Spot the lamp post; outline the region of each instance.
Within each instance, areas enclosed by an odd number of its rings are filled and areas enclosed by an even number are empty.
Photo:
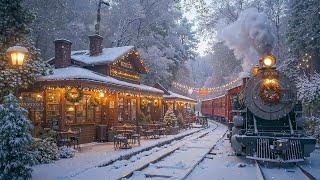
[[[10,47],[6,52],[9,57],[11,61],[9,62],[14,66],[19,66],[23,65],[25,59],[26,59],[28,52],[28,50],[24,47],[17,45],[16,46]]]
[[[106,1],[104,0],[99,0],[97,12],[97,22],[95,26],[95,33],[99,35],[100,27],[101,15],[100,10],[101,12],[101,5],[103,4],[109,6],[111,5]]]

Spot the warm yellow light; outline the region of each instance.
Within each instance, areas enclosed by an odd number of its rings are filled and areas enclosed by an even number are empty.
[[[25,59],[28,52],[29,51],[25,48],[20,46],[12,46],[14,47],[10,47],[7,51],[7,53],[11,59],[11,64],[14,65],[22,65]]]
[[[274,79],[265,79],[264,83],[267,84],[271,84],[276,83],[276,80]]]
[[[274,56],[272,55],[267,55],[269,56],[265,56],[262,61],[263,65],[267,67],[271,67],[276,64],[276,60]]]
[[[102,92],[100,92],[99,95],[100,98],[104,97],[106,95]]]
[[[267,66],[271,66],[272,64],[272,60],[271,59],[267,57],[267,58],[264,59],[264,64]]]
[[[252,68],[251,70],[252,74],[257,75],[259,70],[259,66],[257,65],[253,67]]]
[[[39,94],[37,94],[37,98],[41,98],[43,97]]]
[[[70,107],[69,106],[68,111],[74,111],[74,107]]]

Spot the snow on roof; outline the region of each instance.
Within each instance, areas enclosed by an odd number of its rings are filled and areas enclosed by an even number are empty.
[[[141,84],[136,84],[130,83],[123,81],[118,80],[109,76],[106,76],[80,67],[76,67],[70,66],[70,67],[54,69],[53,74],[49,75],[43,76],[38,77],[38,81],[46,81],[67,80],[86,80],[105,83],[111,85],[130,88],[136,90],[146,91],[156,93],[164,93],[163,91],[156,88]]]
[[[221,95],[214,97],[206,99],[200,100],[203,101],[208,101],[219,98],[226,96],[225,95],[224,93],[223,95]]]
[[[195,101],[195,102],[197,101],[193,99],[179,94],[175,93],[171,91],[167,91],[171,94],[170,95],[166,95],[166,94],[162,97],[167,98],[173,98],[182,99],[190,101]]]
[[[89,50],[72,51],[71,54],[71,59],[75,60],[73,61],[78,61],[87,64],[94,65],[99,64],[103,64],[114,61],[115,60],[129,52],[130,50],[134,49],[134,46],[121,46],[123,47],[104,48],[103,47],[102,53],[96,56],[90,56],[90,54]]]

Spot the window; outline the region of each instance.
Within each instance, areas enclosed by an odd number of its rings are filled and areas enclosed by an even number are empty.
[[[119,97],[118,100],[118,119],[119,121],[123,121],[124,117],[124,98],[123,97]]]
[[[51,90],[47,92],[46,97],[47,107],[46,111],[47,117],[47,125],[50,127],[55,128],[53,129],[58,128],[59,120],[61,116],[60,113],[60,96],[61,96],[59,91],[57,90]]]
[[[100,100],[99,98],[95,98],[93,95],[89,94],[85,94],[83,98],[77,103],[71,103],[67,101],[66,108],[66,123],[69,124],[77,123],[96,122],[101,122],[101,107]]]
[[[131,120],[137,119],[136,118],[136,113],[137,115],[136,108],[136,99],[131,99],[131,109],[130,107],[131,111]]]

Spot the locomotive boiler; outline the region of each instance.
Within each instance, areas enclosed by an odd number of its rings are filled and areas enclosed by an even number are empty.
[[[245,81],[242,90],[237,99],[234,103],[238,104],[232,111],[234,114],[230,137],[231,145],[235,152],[240,155],[244,155],[248,158],[258,160],[277,162],[294,162],[303,161],[305,157],[309,157],[311,152],[315,149],[316,139],[308,136],[307,136],[303,130],[302,105],[296,100],[296,88],[294,83],[286,76],[275,68],[276,60],[273,55],[268,55],[259,60],[259,65],[252,68],[252,76]]]

